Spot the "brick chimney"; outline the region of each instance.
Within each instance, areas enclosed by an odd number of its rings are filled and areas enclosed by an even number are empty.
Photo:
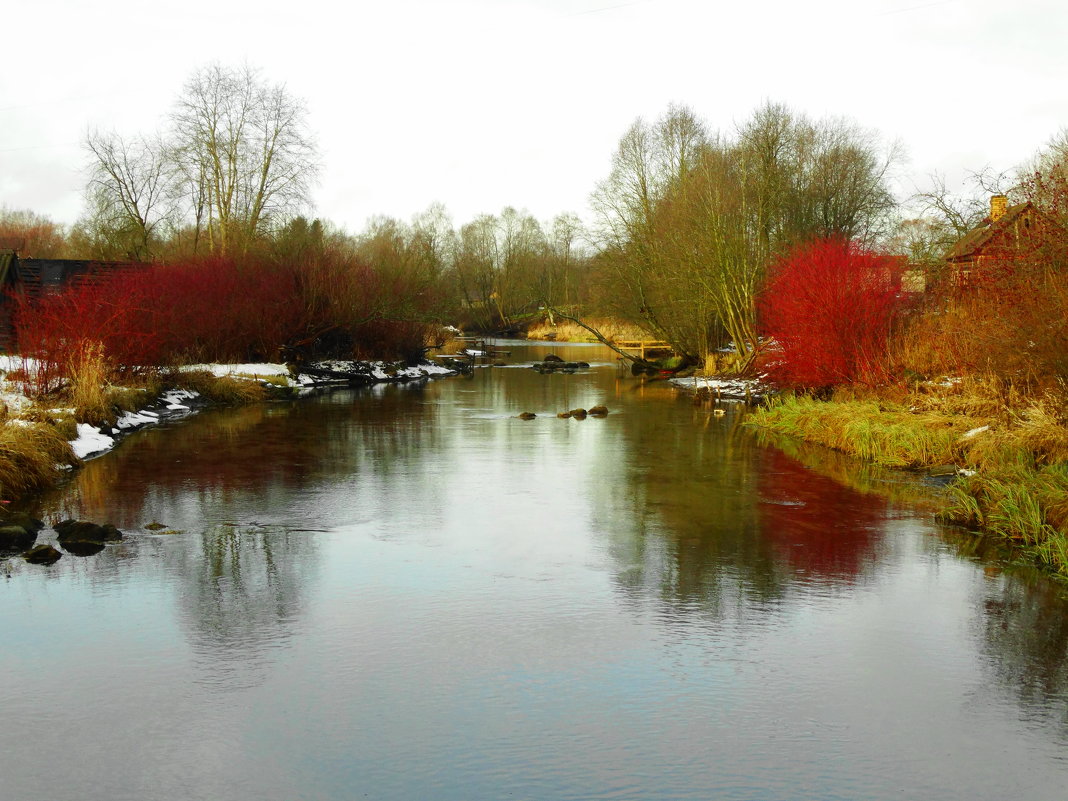
[[[1008,198],[1004,195],[999,194],[997,195],[992,195],[990,199],[990,219],[992,223],[997,221],[1006,213],[1008,206]]]

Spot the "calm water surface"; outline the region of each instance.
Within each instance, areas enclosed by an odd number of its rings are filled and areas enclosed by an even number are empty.
[[[558,352],[595,363],[584,374],[543,376],[519,367],[479,370],[473,377],[338,393],[300,402],[214,412],[127,439],[114,453],[90,462],[63,491],[42,498],[33,510],[51,520],[72,516],[115,522],[128,532],[126,541],[93,557],[66,556],[50,569],[8,559],[0,569],[0,752],[0,799],[8,800],[288,799],[1063,799],[1068,796],[1068,603],[1062,590],[1027,570],[1002,570],[973,539],[933,525],[921,486],[828,453],[757,441],[734,408],[720,418],[660,384],[645,384],[617,372],[606,349],[567,345]],[[606,419],[559,420],[555,412],[601,402],[614,412]],[[515,365],[549,352],[546,346],[509,343]],[[182,533],[153,535],[141,527],[155,519]]]

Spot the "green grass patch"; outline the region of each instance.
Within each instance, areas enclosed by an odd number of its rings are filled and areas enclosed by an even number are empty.
[[[857,400],[826,402],[806,396],[782,395],[772,400],[766,407],[758,409],[748,418],[748,423],[829,447],[885,466],[914,468],[956,463],[964,457],[964,448],[959,438],[967,431],[982,425],[982,421],[971,418],[928,412],[917,412],[898,405],[869,400]]]
[[[957,465],[979,469],[974,475],[956,480],[947,490],[941,520],[1003,537],[1061,575],[1068,575],[1068,466],[1065,462],[1068,433],[1063,420],[1048,411],[1048,405],[1032,405],[1021,413],[1005,412],[999,417],[978,417],[943,412],[927,405],[869,399],[820,401],[807,396],[781,396],[750,415],[746,423],[828,447],[882,465],[905,468]]]

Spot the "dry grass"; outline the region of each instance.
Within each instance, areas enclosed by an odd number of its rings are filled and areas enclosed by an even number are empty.
[[[52,485],[63,473],[59,466],[79,463],[62,431],[47,423],[33,423],[14,421],[0,426],[0,499],[11,500],[33,490]]]
[[[559,342],[578,342],[597,341],[589,331],[574,323],[563,320],[558,321],[556,325],[551,325],[547,320],[527,329],[527,338],[534,340],[550,339]],[[650,334],[639,327],[627,323],[606,319],[591,319],[583,322],[598,331],[608,340],[614,342],[619,340],[636,339],[650,339]]]
[[[210,402],[222,405],[243,405],[262,401],[267,397],[263,387],[256,381],[225,376],[218,377],[207,371],[184,371],[170,374],[168,383],[172,386],[195,391]]]
[[[114,424],[116,418],[114,410],[108,398],[107,383],[111,371],[107,362],[103,345],[98,342],[84,341],[77,344],[72,350],[67,363],[67,373],[70,378],[70,399],[75,411],[75,418],[80,422],[95,425]]]

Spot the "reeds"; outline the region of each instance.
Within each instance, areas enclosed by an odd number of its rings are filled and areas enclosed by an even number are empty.
[[[243,405],[265,400],[266,394],[264,388],[256,381],[225,376],[219,377],[208,371],[197,371],[171,372],[168,381],[171,385],[196,392],[210,402],[221,405]]]
[[[527,330],[527,338],[533,340],[549,339],[558,342],[581,342],[596,341],[588,330],[572,322],[561,320],[555,325],[550,324],[548,320],[530,326]],[[650,339],[649,333],[638,327],[628,323],[607,319],[589,319],[588,324],[602,334],[609,341]]]
[[[919,467],[953,463],[961,456],[960,436],[980,424],[976,419],[910,411],[886,406],[875,401],[849,401],[828,403],[801,395],[781,395],[766,407],[756,410],[750,419],[751,423],[820,444],[883,465],[895,467]]]
[[[97,426],[114,424],[116,416],[107,394],[107,380],[111,371],[106,359],[103,342],[88,340],[81,340],[71,350],[67,362],[67,374],[70,378],[70,400],[75,412],[75,418],[80,422]]]
[[[0,500],[11,500],[33,490],[53,484],[61,474],[62,466],[78,463],[69,443],[54,425],[24,421],[10,421],[0,427]]]

